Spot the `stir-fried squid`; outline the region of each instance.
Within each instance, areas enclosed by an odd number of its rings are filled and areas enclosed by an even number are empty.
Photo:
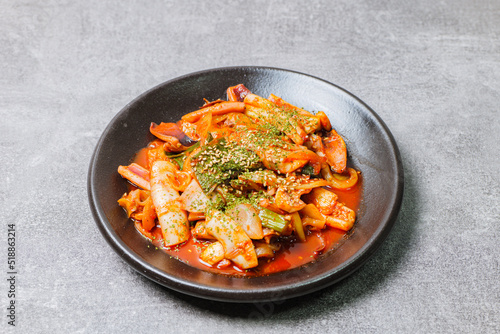
[[[173,247],[182,248],[190,239],[198,242],[197,254],[199,263],[207,267],[216,268],[234,267],[240,271],[256,270],[261,263],[271,263],[286,245],[307,243],[312,238],[317,241],[311,259],[326,248],[327,237],[322,234],[329,229],[349,231],[355,223],[355,211],[339,201],[338,192],[348,191],[358,184],[359,172],[348,166],[345,141],[335,130],[324,112],[313,113],[295,106],[272,94],[267,99],[255,94],[241,84],[227,89],[227,100],[205,101],[204,107],[185,115],[176,123],[151,123],[150,131],[157,139],[148,145],[144,161],[136,161],[127,166],[119,166],[118,172],[134,186],[118,201],[143,235],[152,240],[159,236],[155,244],[168,249]]]

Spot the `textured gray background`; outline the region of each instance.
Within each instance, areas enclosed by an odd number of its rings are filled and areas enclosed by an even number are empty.
[[[383,333],[492,333],[500,331],[499,194],[500,1],[196,1],[1,1],[0,8],[0,129],[1,164],[0,211],[3,226],[0,235],[0,307],[2,311],[0,331],[7,328],[6,224],[17,223],[18,277],[17,314],[18,332],[49,333],[249,332],[298,333],[326,332]],[[191,72],[215,67],[237,65],[260,65],[287,68],[318,76],[344,87],[365,101],[384,119],[399,144],[405,170],[405,197],[397,225],[381,248],[359,271],[336,286],[279,304],[234,305],[201,300],[176,293],[152,283],[129,268],[110,248],[98,231],[89,210],[86,188],[88,163],[99,136],[115,114],[137,95],[164,81]]]

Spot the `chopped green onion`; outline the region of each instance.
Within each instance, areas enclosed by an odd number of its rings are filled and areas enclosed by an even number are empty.
[[[260,210],[259,217],[261,220],[264,227],[270,228],[280,233],[282,233],[285,228],[287,227],[287,221],[284,216],[276,213],[268,209],[265,209],[265,208]]]
[[[178,157],[172,158],[178,165],[180,170],[184,169],[183,168],[183,166],[185,158],[184,156],[180,156]]]

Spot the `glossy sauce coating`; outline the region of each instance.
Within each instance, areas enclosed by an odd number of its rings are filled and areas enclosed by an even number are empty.
[[[275,254],[274,258],[260,258],[258,267],[247,270],[242,270],[235,266],[231,266],[224,268],[212,267],[208,266],[201,261],[199,256],[203,250],[211,241],[198,240],[192,236],[183,244],[171,247],[164,247],[161,232],[158,224],[148,233],[143,233],[140,228],[140,224],[136,224],[137,230],[147,238],[151,240],[152,244],[173,257],[191,266],[204,270],[220,274],[243,276],[255,276],[266,275],[297,267],[315,260],[321,254],[327,252],[335,247],[347,235],[344,231],[328,227],[319,231],[311,231],[307,230],[307,235],[306,242],[300,242],[293,239],[281,241],[282,247]],[[338,196],[338,202],[342,203],[357,212],[360,203],[362,184],[362,174],[358,182],[353,188],[346,190],[333,190]],[[133,162],[146,167],[147,151],[147,147],[139,151],[136,156]],[[315,250],[323,249],[319,252]]]

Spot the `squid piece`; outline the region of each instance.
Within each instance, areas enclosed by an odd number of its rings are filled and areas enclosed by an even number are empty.
[[[259,217],[259,213],[252,205],[248,204],[240,204],[227,211],[227,215],[234,219],[243,229],[248,236],[252,239],[261,239],[264,237],[261,220]]]
[[[142,216],[142,227],[147,231],[151,231],[151,230],[155,225],[155,223],[157,216],[153,202],[151,196],[149,196],[145,202],[145,203]]]
[[[118,201],[118,204],[125,209],[129,218],[131,217],[137,220],[141,220],[142,218],[142,212],[147,202],[150,197],[150,192],[140,189],[136,189],[124,194]],[[141,217],[138,217],[139,214]]]
[[[193,221],[205,220],[205,216],[203,212],[189,212],[188,217],[188,221],[192,222]]]
[[[335,174],[331,175],[333,176],[330,181],[332,187],[336,189],[347,189],[351,188],[358,183],[358,172],[352,168],[347,168],[348,175],[340,174]]]
[[[149,171],[136,163],[133,163],[128,166],[118,166],[118,173],[123,177],[132,183],[145,190],[150,190],[150,175]]]
[[[326,224],[331,227],[339,229],[345,231],[349,231],[353,227],[355,220],[356,216],[355,212],[351,209],[340,203],[336,202],[335,203],[332,214],[326,217]]]
[[[152,122],[150,126],[150,131],[153,135],[162,140],[166,142],[163,147],[167,152],[180,152],[184,151],[197,142],[186,135],[176,123],[160,123],[159,125],[153,122]]]
[[[336,131],[332,129],[327,137],[323,138],[324,152],[326,156],[328,163],[333,171],[340,174],[346,170],[347,162],[347,155],[346,146],[344,141],[342,137],[338,135]]]
[[[322,157],[326,157],[322,139],[319,135],[315,134],[310,134],[308,138],[304,144],[308,149],[313,151],[317,154]]]
[[[163,166],[165,166],[164,175],[168,178],[167,183],[176,191],[180,191],[184,192],[193,179],[190,173],[186,171],[180,171],[175,163],[174,165],[169,159],[167,160],[160,160],[153,162],[153,166],[157,162],[164,162]]]
[[[225,253],[225,258],[231,260],[242,269],[247,269],[255,267],[258,265],[258,261],[252,241],[244,231],[242,227],[237,224],[233,219],[221,212],[214,210],[209,214],[210,219],[204,223],[208,232],[215,237],[223,245]]]
[[[193,178],[190,183],[180,197],[178,201],[181,205],[181,208],[189,212],[193,212],[200,213],[204,212],[206,208],[209,201],[208,197],[204,194],[201,188],[196,179]]]
[[[317,207],[320,212],[325,215],[329,215],[333,212],[335,205],[338,196],[334,193],[330,191],[320,187],[315,188],[308,194],[303,195],[303,198],[306,203],[312,204]]]
[[[181,209],[180,205],[177,200],[179,199],[179,193],[174,188],[170,180],[172,169],[177,169],[174,165],[167,161],[156,161],[151,168],[151,195],[158,219],[160,224],[165,246],[171,246],[179,244],[188,240],[190,234],[187,216],[185,211]]]
[[[212,122],[213,117],[211,112],[206,112],[200,119],[194,123],[190,123],[185,121],[180,121],[182,127],[187,129],[189,131],[191,138],[201,142],[203,146],[206,142],[208,137],[209,129],[211,128]]]
[[[280,186],[277,191],[275,197],[275,203],[278,208],[286,212],[291,213],[296,212],[300,210],[307,205],[300,199],[300,193],[295,191],[288,190],[286,187]]]
[[[223,123],[223,127],[236,128],[234,129],[243,128],[255,128],[255,121],[253,120],[248,116],[242,113],[229,113],[226,118],[225,118]]]
[[[227,97],[229,101],[236,101],[243,102],[245,96],[251,93],[243,84],[237,84],[239,85],[229,87],[227,90]]]
[[[151,167],[155,161],[168,161],[169,159],[163,147],[165,144],[165,142],[159,139],[155,139],[154,141],[150,143],[147,147],[146,160],[146,166],[145,166],[148,170],[148,174]]]
[[[191,234],[197,239],[215,240],[216,238],[208,232],[208,231],[205,224],[206,222],[205,220],[201,220],[196,223],[195,227],[191,230]]]
[[[206,105],[200,109],[182,116],[182,120],[193,123],[199,120],[203,116],[208,113],[211,112],[213,116],[221,115],[233,112],[245,112],[245,105],[243,102],[225,101],[216,101],[216,103]]]
[[[328,117],[323,111],[320,111],[315,115],[319,118],[322,128],[327,131],[330,131],[332,127],[330,121]]]

